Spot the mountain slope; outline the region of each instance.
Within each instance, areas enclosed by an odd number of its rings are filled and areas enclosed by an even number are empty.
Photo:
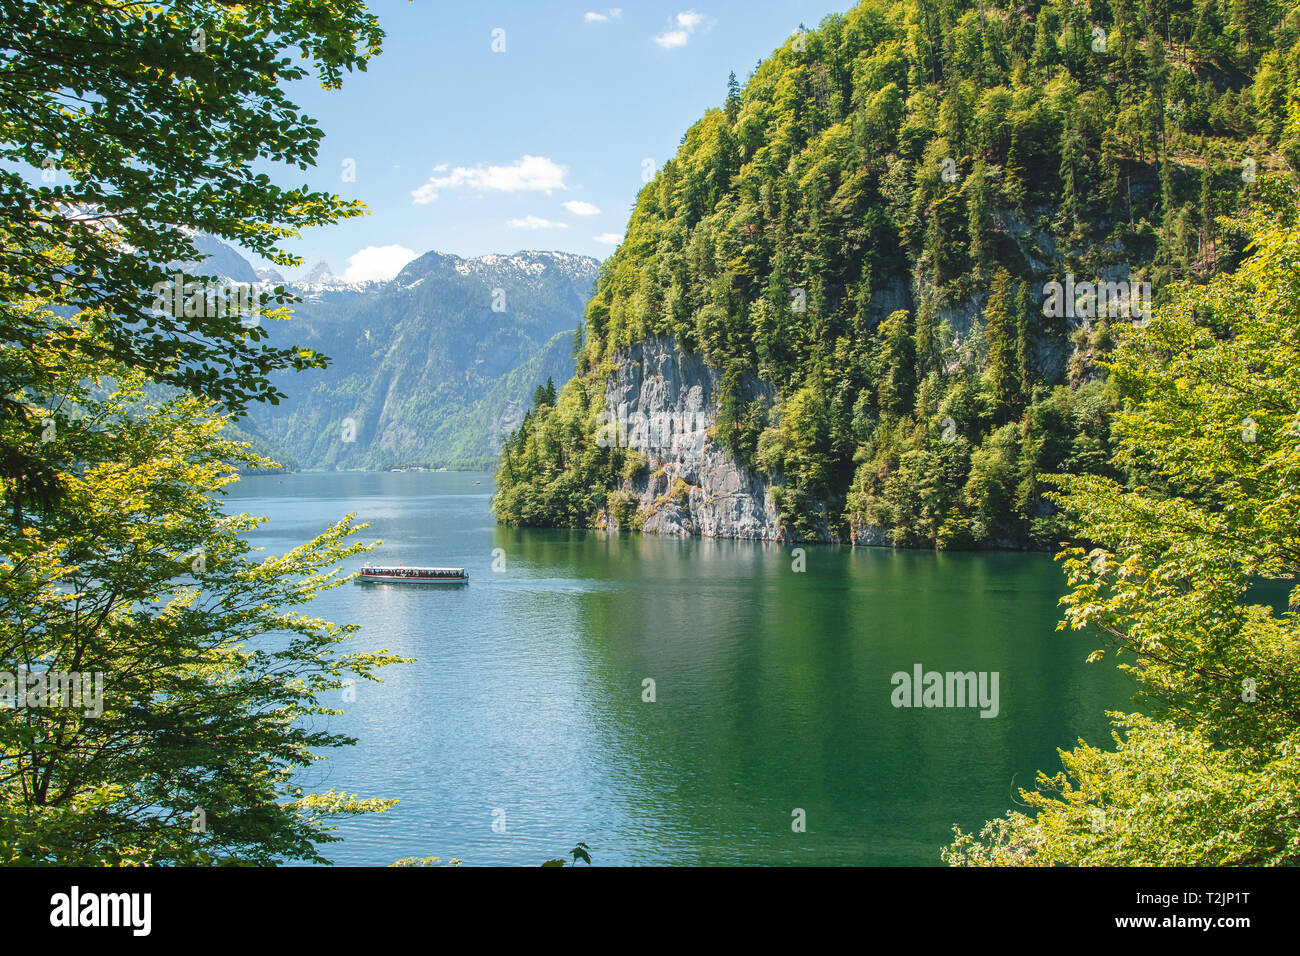
[[[467,260],[431,252],[408,264],[391,282],[369,285],[340,282],[319,269],[313,283],[292,287],[306,298],[288,324],[270,324],[271,340],[297,343],[331,356],[329,369],[287,376],[276,384],[289,396],[280,406],[255,408],[241,427],[307,469],[384,469],[403,466],[483,467],[499,450],[498,437],[514,426],[537,386],[550,376],[562,381],[572,373],[571,340],[596,274],[596,260],[557,252],[529,252]]]
[[[332,358],[328,369],[278,376],[274,384],[287,395],[279,406],[256,406],[231,428],[234,435],[252,443],[256,451],[292,469],[385,469],[402,466],[487,468],[500,450],[499,438],[517,426],[538,387],[550,379],[563,381],[572,376],[574,335],[598,270],[596,259],[559,252],[524,252],[467,259],[431,252],[411,262],[392,281],[349,281],[334,275],[324,261],[287,282],[276,270],[254,268],[237,250],[208,236],[197,236],[196,244],[209,259],[175,266],[190,274],[213,274],[266,291],[280,284],[301,298],[288,322],[262,322],[271,343],[311,347]]]

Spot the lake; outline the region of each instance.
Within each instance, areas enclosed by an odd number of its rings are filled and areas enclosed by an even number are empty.
[[[358,683],[354,700],[328,727],[359,739],[303,773],[303,785],[401,799],[389,813],[343,820],[323,854],[339,864],[384,865],[404,856],[458,858],[470,865],[537,865],[585,841],[596,864],[936,865],[955,823],[967,831],[1006,811],[1038,770],[1059,770],[1058,748],[1109,741],[1105,710],[1126,707],[1131,683],[1109,663],[1085,664],[1097,638],[1056,631],[1064,574],[1049,555],[940,553],[807,545],[801,559],[790,545],[497,527],[489,510],[491,475],[463,473],[257,475],[231,487],[229,508],[272,518],[249,538],[270,554],[297,546],[349,511],[370,524],[363,538],[386,543],[365,561],[466,567],[472,581],[462,587],[348,584],[318,597],[312,611],[331,620],[361,624],[357,648],[385,648],[417,661],[385,669],[383,684]],[[912,676],[918,664],[924,672],[977,673],[997,707],[912,705],[926,700],[892,675]],[[946,679],[929,702],[958,703]]]

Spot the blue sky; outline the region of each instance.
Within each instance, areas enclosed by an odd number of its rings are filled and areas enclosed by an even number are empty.
[[[851,7],[851,0],[703,0],[699,4],[619,1],[620,8],[572,2],[435,2],[431,0],[376,0],[369,5],[385,29],[384,51],[364,74],[347,74],[342,91],[322,91],[314,82],[294,84],[292,96],[326,133],[317,167],[306,174],[309,185],[365,202],[370,215],[308,232],[290,248],[305,258],[304,269],[324,258],[336,274],[354,278],[387,278],[408,259],[431,250],[467,256],[546,248],[606,257],[622,236],[647,160],[658,165],[673,154],[685,130],[710,106],[721,106],[729,70],[743,82],[753,67],[802,23],[813,29],[826,14]],[[274,177],[285,186],[301,183],[303,173],[289,168]]]

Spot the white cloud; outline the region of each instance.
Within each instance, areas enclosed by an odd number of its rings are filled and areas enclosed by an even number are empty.
[[[555,228],[567,228],[567,223],[549,220],[532,215],[526,217],[509,219],[506,224],[511,228],[521,228],[533,230]]]
[[[597,12],[589,11],[585,13],[584,21],[588,23],[607,22],[607,21],[620,18],[622,12],[621,8],[611,8],[604,14]]]
[[[621,242],[622,238],[619,234],[611,233],[604,233],[593,237],[595,241],[602,244],[611,245],[617,245]]]
[[[594,216],[600,214],[600,209],[593,204],[583,201],[568,201],[563,204],[568,211],[576,215],[585,217]]]
[[[372,280],[387,280],[392,278],[408,263],[417,257],[413,250],[399,245],[365,247],[350,257],[343,278],[347,281],[352,282]]]
[[[676,14],[674,21],[677,29],[672,29],[654,37],[654,42],[667,50],[686,45],[696,29],[702,25],[712,26],[712,22],[706,23],[706,17],[692,10],[686,10]]]
[[[465,188],[487,191],[517,192],[524,191],[541,191],[549,194],[554,190],[565,190],[564,178],[567,169],[545,157],[526,155],[509,166],[496,166],[456,167],[448,172],[447,163],[434,168],[434,176],[410,194],[416,204],[427,204],[438,198],[439,190]]]

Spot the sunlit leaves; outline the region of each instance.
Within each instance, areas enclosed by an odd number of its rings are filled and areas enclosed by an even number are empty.
[[[321,620],[307,606],[317,593],[347,582],[341,562],[367,549],[353,537],[360,528],[348,516],[285,555],[260,555],[244,537],[263,520],[224,509],[220,491],[237,478],[237,468],[268,465],[222,435],[226,420],[212,405],[186,395],[150,405],[139,374],[103,361],[60,369],[52,365],[42,403],[61,410],[63,426],[41,452],[61,467],[62,497],[21,524],[0,522],[0,671],[15,672],[19,666],[103,674],[104,708],[98,717],[70,708],[0,709],[0,862],[90,864],[223,863],[321,859],[317,845],[331,840],[329,817],[386,810],[392,801],[304,791],[301,772],[323,758],[320,751],[352,742],[311,719],[337,713],[346,681],[369,678],[396,658],[382,650],[350,647],[358,627]],[[0,418],[0,444],[31,442],[18,417]],[[206,830],[191,829],[194,808],[204,808]],[[10,507],[17,488],[4,485],[0,505]],[[51,364],[52,353],[35,348],[33,361]],[[65,322],[74,338],[81,326]]]
[[[1148,327],[1126,333],[1110,366],[1129,402],[1115,424],[1126,481],[1087,475],[1056,475],[1057,499],[1077,521],[1083,545],[1062,551],[1071,591],[1064,599],[1066,626],[1105,636],[1139,682],[1147,714],[1114,715],[1117,730],[1111,751],[1085,745],[1062,754],[1064,773],[1039,778],[1037,789],[1020,793],[1035,815],[1014,813],[985,827],[978,837],[958,832],[944,859],[965,864],[1205,865],[1293,864],[1300,860],[1300,720],[1294,703],[1300,693],[1300,622],[1296,618],[1296,580],[1300,575],[1300,439],[1292,428],[1300,409],[1300,287],[1295,265],[1300,259],[1297,189],[1287,181],[1269,183],[1268,202],[1244,221],[1253,253],[1236,272],[1216,278],[1203,288],[1184,287]]]
[[[338,86],[344,69],[361,68],[379,51],[382,35],[375,19],[358,0],[318,0],[249,4],[194,0],[145,5],[117,0],[96,2],[0,0],[0,158],[10,167],[0,173],[0,298],[13,301],[30,294],[60,307],[101,310],[107,342],[117,360],[239,411],[250,402],[275,398],[270,371],[318,366],[321,358],[300,350],[268,347],[234,320],[151,316],[149,288],[166,279],[165,264],[197,259],[189,230],[210,233],[285,266],[297,262],[280,244],[301,229],[361,214],[361,205],[324,192],[281,186],[253,165],[262,161],[303,169],[314,165],[323,132],[287,98],[286,84],[308,73],[284,53],[301,48],[325,86]],[[51,326],[15,325],[0,317],[4,338],[27,346],[41,338]],[[53,181],[19,172],[24,166],[43,170],[48,158]]]

